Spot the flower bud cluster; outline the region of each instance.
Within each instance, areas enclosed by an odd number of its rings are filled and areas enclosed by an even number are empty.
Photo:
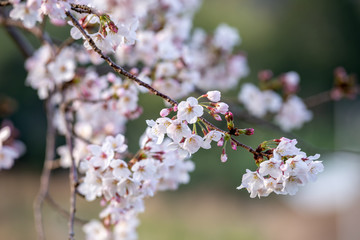
[[[151,197],[158,191],[178,189],[179,184],[189,183],[189,172],[194,170],[194,163],[187,159],[177,150],[166,148],[169,143],[168,138],[159,145],[151,136],[151,130],[148,129],[140,141],[141,149],[132,160],[126,162],[123,157],[127,147],[124,143],[124,136],[119,134],[115,138],[110,136],[106,137],[102,145],[89,145],[88,147],[90,154],[85,160],[81,161],[80,166],[86,172],[82,182],[78,187],[78,191],[85,196],[88,201],[92,201],[96,198],[103,198],[102,203],[107,206],[100,214],[101,222],[95,220],[85,225],[84,230],[87,235],[87,239],[133,239],[131,236],[136,236],[137,215],[144,210],[144,205],[143,201],[145,197]],[[106,237],[100,238],[98,234]]]
[[[270,77],[268,72],[263,71],[263,73],[258,76],[264,79],[261,83],[266,90],[261,90],[253,84],[247,83],[243,85],[238,95],[238,99],[245,107],[248,112],[253,116],[261,118],[270,113],[274,118],[275,123],[279,125],[284,131],[288,131],[301,128],[305,122],[312,120],[312,112],[308,110],[303,101],[295,94],[297,90],[300,79],[298,74],[295,72],[289,72],[283,75],[278,79],[270,81]],[[282,97],[273,90],[278,88],[282,87],[284,97]]]
[[[317,177],[317,174],[323,171],[324,167],[321,161],[314,161],[320,157],[319,153],[313,156],[308,156],[298,148],[295,146],[297,143],[296,139],[291,140],[283,137],[279,140],[277,140],[278,146],[272,150],[272,157],[259,163],[259,168],[255,171],[246,170],[247,173],[243,175],[241,184],[237,189],[246,188],[250,194],[251,199],[257,196],[260,197],[267,197],[270,193],[295,195],[299,188],[299,186],[303,186],[310,181],[315,181]]]
[[[25,147],[23,143],[19,141],[13,139],[11,126],[5,126],[1,128],[0,129],[0,170],[3,169],[9,169],[13,166],[15,159],[19,158],[24,152],[25,151]]]

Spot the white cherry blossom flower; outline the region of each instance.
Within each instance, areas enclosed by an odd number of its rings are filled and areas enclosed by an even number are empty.
[[[190,136],[191,135],[191,131],[187,124],[184,124],[181,120],[177,119],[175,120],[173,120],[166,130],[167,131],[167,135],[175,142],[179,143],[183,138],[186,138]]]
[[[13,166],[14,162],[15,159],[19,157],[19,153],[14,149],[12,148],[7,146],[3,146],[0,150],[0,169],[9,169]]]
[[[104,145],[105,144],[109,144],[113,151],[120,153],[122,153],[126,151],[128,147],[125,143],[125,137],[121,134],[119,134],[114,137],[112,136],[107,136],[105,139]]]
[[[264,190],[263,192],[264,186],[264,180],[262,176],[257,173],[259,172],[253,172],[248,169],[246,171],[247,173],[243,175],[241,185],[238,187],[236,188],[239,190],[243,188],[246,188],[250,194],[250,197],[253,198],[257,196],[259,196],[259,197],[264,194]]]
[[[20,19],[23,23],[26,28],[31,28],[35,26],[37,22],[41,22],[42,20],[40,9],[40,0],[31,0],[33,1],[29,1],[26,3],[21,3],[15,4],[13,9],[10,12],[10,17],[16,20],[16,19]]]
[[[312,112],[308,110],[306,106],[302,100],[298,97],[294,95],[287,99],[287,100],[283,105],[281,109],[277,115],[275,117],[275,122],[285,131],[289,131],[293,129],[298,129],[302,127],[304,123],[310,121],[312,118]]]
[[[310,162],[309,167],[308,175],[309,180],[314,181],[312,182],[316,181],[318,173],[320,173],[324,171],[324,167],[322,163],[322,161],[312,161],[314,162]]]
[[[191,154],[192,154],[198,151],[203,144],[203,139],[199,135],[193,134],[191,136],[185,139],[183,146],[183,148],[189,152]]]
[[[3,143],[4,142],[10,137],[10,127],[6,126],[1,129],[0,130],[0,150],[2,149]]]
[[[91,154],[89,161],[95,168],[99,168],[104,169],[108,167],[110,163],[114,156],[114,152],[110,144],[105,144],[101,146],[95,145],[89,145],[88,148]]]
[[[183,101],[178,104],[178,109],[177,116],[179,120],[185,120],[189,123],[191,124],[196,122],[198,117],[202,116],[203,114],[203,107],[200,106],[197,99],[193,97],[189,97],[186,101]]]
[[[85,232],[86,236],[86,240],[107,240],[110,238],[111,234],[103,225],[102,223],[96,220],[91,220],[90,222],[86,223],[83,227],[83,231]]]
[[[145,159],[140,161],[139,161],[134,164],[131,169],[133,172],[133,177],[135,181],[141,181],[151,179],[153,178],[155,173],[156,173],[156,170],[154,162],[150,159]]]
[[[115,159],[111,161],[110,166],[112,169],[112,173],[115,178],[120,180],[126,178],[130,177],[131,173],[126,162],[122,160],[118,159]]]
[[[280,166],[282,163],[282,161],[274,158],[269,159],[271,160],[264,161],[260,164],[259,169],[259,173],[260,175],[265,177],[265,176],[269,175],[274,178],[277,178],[281,176],[282,174],[282,170],[281,172]]]
[[[300,154],[300,149],[296,147],[297,141],[298,140],[294,139],[291,140],[284,137],[281,137],[279,145],[275,148],[274,152],[274,156],[280,155],[279,159],[280,158],[284,156],[291,156]]]
[[[213,43],[215,46],[227,51],[228,51],[232,50],[235,45],[240,43],[241,41],[240,37],[237,30],[235,28],[231,27],[226,24],[220,24],[215,31]]]
[[[212,130],[205,135],[203,139],[204,140],[202,146],[202,148],[206,149],[210,149],[211,147],[211,142],[213,141],[218,142],[221,138],[223,135],[224,134],[220,132],[215,130]]]
[[[229,107],[228,104],[221,102],[217,103],[216,104],[216,113],[219,113],[224,115],[225,114],[229,111]]]

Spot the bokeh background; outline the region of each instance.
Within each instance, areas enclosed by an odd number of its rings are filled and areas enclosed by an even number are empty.
[[[241,139],[245,143],[254,147],[262,141],[283,136],[298,138],[302,149],[311,155],[321,153],[325,168],[317,183],[302,188],[296,197],[272,196],[260,199],[250,199],[247,192],[234,189],[241,183],[241,178],[246,168],[256,169],[249,153],[238,151],[230,154],[227,164],[220,163],[220,150],[202,151],[193,156],[197,169],[191,175],[191,183],[174,192],[159,193],[152,199],[146,200],[146,212],[140,216],[139,239],[235,239],[267,239],[349,240],[360,239],[360,203],[359,198],[360,174],[360,148],[360,100],[342,100],[313,107],[314,120],[295,132],[288,134],[263,125],[241,122],[244,127],[255,127],[255,135]],[[360,73],[360,0],[221,0],[204,0],[202,7],[195,17],[194,26],[203,28],[211,33],[222,22],[238,28],[243,43],[237,49],[247,53],[251,74],[239,84],[257,81],[257,71],[270,68],[276,75],[289,71],[297,71],[301,78],[300,96],[305,98],[330,89],[333,82],[333,70],[341,65],[350,73]],[[34,90],[24,85],[25,74],[23,57],[2,27],[0,29],[0,98],[10,99],[16,110],[10,115],[1,114],[1,118],[10,118],[21,133],[20,139],[27,145],[27,153],[16,162],[12,170],[0,172],[0,231],[2,239],[35,239],[32,211],[32,202],[37,191],[44,155],[46,122],[42,103]],[[130,150],[136,151],[139,137],[145,128],[144,120],[156,117],[163,105],[161,100],[151,96],[141,96],[141,103],[144,107],[144,115],[139,119],[128,124],[127,134]],[[45,225],[49,239],[66,239],[67,229],[67,220],[45,204]],[[55,170],[51,182],[51,194],[64,208],[68,208],[68,186],[66,170]],[[78,217],[85,219],[96,218],[100,208],[97,203],[79,201]],[[68,27],[47,30],[59,39],[65,39],[69,32]],[[239,88],[228,93],[228,98],[236,97]],[[77,226],[77,235],[82,239],[81,226]],[[28,36],[35,47],[39,44],[36,40]]]

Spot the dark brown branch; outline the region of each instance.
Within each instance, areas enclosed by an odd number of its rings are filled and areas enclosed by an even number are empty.
[[[177,102],[168,96],[160,92],[149,85],[142,81],[134,75],[130,73],[123,68],[112,61],[110,57],[106,56],[96,45],[93,40],[85,31],[79,23],[70,12],[66,12],[66,14],[71,20],[74,26],[78,28],[78,29],[82,34],[86,40],[96,53],[98,53],[108,64],[112,69],[121,75],[122,75],[136,82],[137,84],[146,88],[152,93],[162,98],[172,105],[177,105]]]
[[[40,184],[40,188],[38,193],[34,201],[34,209],[35,225],[38,236],[38,239],[42,240],[45,239],[44,228],[43,229],[42,209],[45,197],[48,193],[50,179],[52,167],[52,162],[54,158],[55,139],[56,131],[53,125],[54,108],[53,107],[50,100],[52,98],[48,98],[46,102],[47,123],[46,148],[44,165],[43,170],[41,177]]]
[[[99,15],[99,13],[93,9],[85,5],[77,4],[71,4],[71,10],[75,11],[79,13],[83,13],[94,14]]]

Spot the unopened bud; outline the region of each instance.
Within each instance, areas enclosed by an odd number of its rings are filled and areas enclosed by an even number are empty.
[[[221,147],[222,145],[223,147],[224,141],[224,137],[220,137],[222,138],[217,142],[217,146]]]
[[[165,117],[169,115],[171,111],[171,108],[165,108],[160,111],[160,115],[161,117]]]
[[[222,151],[221,158],[221,162],[223,162],[223,163],[227,161],[228,157],[227,159],[227,155],[224,148]]]
[[[233,141],[231,141],[231,148],[236,151],[237,149],[237,144]]]
[[[116,33],[118,32],[118,28],[114,23],[113,21],[110,21],[108,25],[109,28],[111,32]]]
[[[211,112],[210,111],[211,116],[216,120],[218,121],[222,121],[222,120],[221,116],[215,113]]]
[[[252,128],[249,128],[245,129],[245,135],[249,135],[249,136],[254,134],[254,129]]]
[[[227,112],[225,115],[226,120],[229,121],[233,121],[233,114],[231,112]]]
[[[104,38],[108,35],[107,34],[106,28],[104,25],[101,29],[100,33],[102,34]]]
[[[271,70],[261,70],[263,71],[259,71],[258,74],[258,79],[261,81],[265,81],[263,82],[270,80],[273,76],[273,74]]]

